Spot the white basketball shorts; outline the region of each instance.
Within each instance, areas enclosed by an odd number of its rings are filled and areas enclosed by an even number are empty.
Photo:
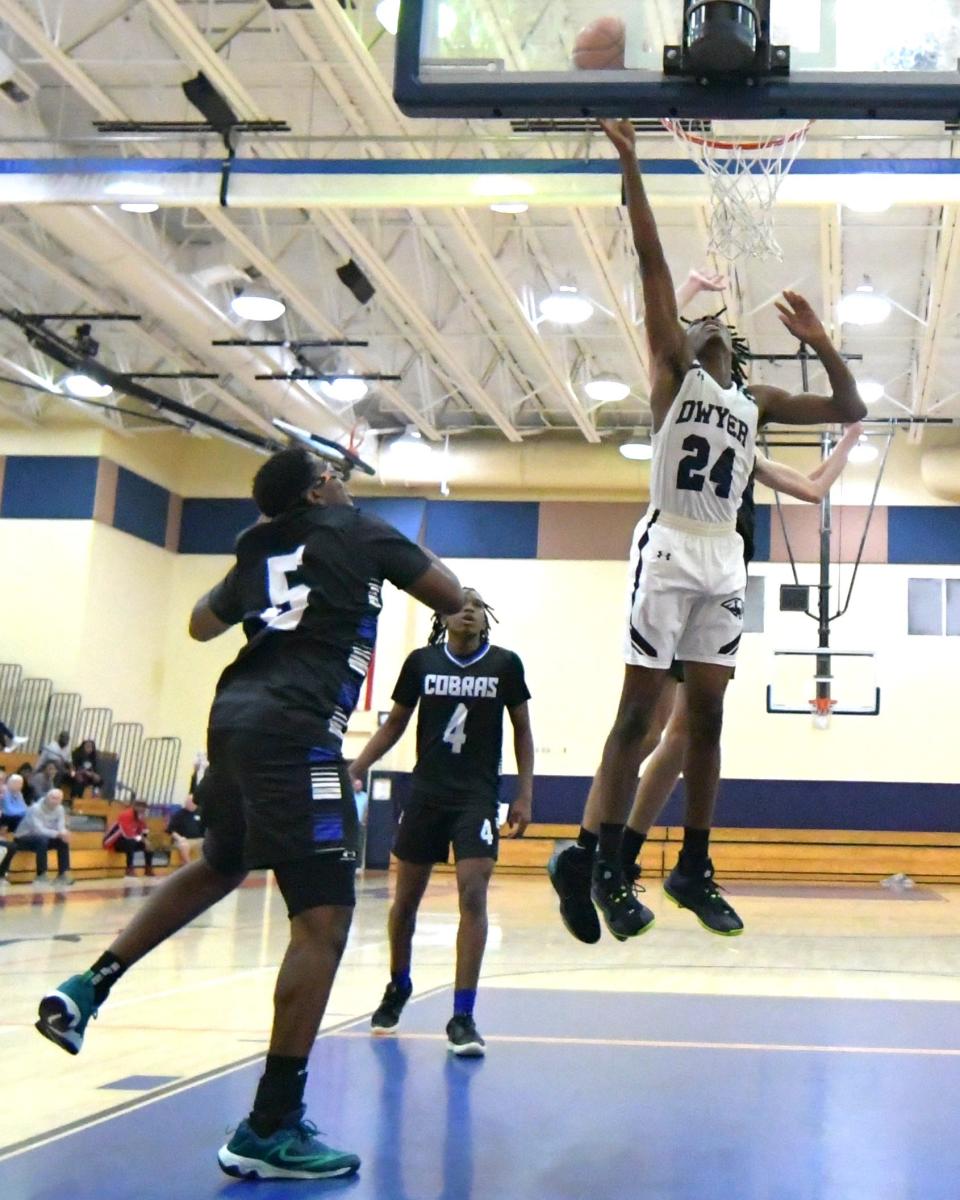
[[[742,630],[746,576],[742,537],[727,525],[716,529],[652,510],[638,524],[634,532],[627,597],[627,625],[623,656],[628,664],[668,670],[673,660],[734,666]]]

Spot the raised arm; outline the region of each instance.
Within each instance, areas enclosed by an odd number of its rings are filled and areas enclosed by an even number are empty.
[[[414,709],[395,703],[386,720],[371,737],[364,748],[348,767],[351,778],[365,780],[371,766],[381,758],[400,740],[408,725]]]
[[[405,590],[416,599],[436,612],[448,615],[461,611],[464,603],[462,588],[456,575],[438,558],[428,549],[422,548],[431,561],[430,565]]]
[[[849,423],[862,420],[868,411],[859,395],[855,379],[838,351],[830,340],[822,323],[804,297],[793,291],[784,291],[782,302],[776,302],[781,321],[793,336],[810,347],[817,355],[825,369],[832,389],[832,395],[804,393],[792,394],[780,388],[758,385],[750,389],[759,404],[761,422],[775,421],[790,424]]]
[[[602,121],[604,131],[617,150],[620,159],[626,202],[639,263],[645,310],[645,320],[652,367],[651,405],[655,427],[660,423],[675,396],[680,380],[689,366],[689,355],[679,318],[673,280],[664,254],[653,212],[646,194],[636,155],[634,130],[630,121]]]
[[[847,464],[850,452],[859,439],[863,425],[856,423],[848,428],[830,456],[807,476],[782,463],[769,460],[760,453],[756,454],[755,478],[769,488],[806,502],[815,503],[822,501]]]

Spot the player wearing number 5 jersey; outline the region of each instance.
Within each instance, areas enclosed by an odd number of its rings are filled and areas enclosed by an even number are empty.
[[[340,747],[353,708],[373,649],[384,578],[435,609],[457,611],[464,601],[458,580],[441,564],[389,526],[354,509],[339,473],[303,449],[275,453],[256,473],[252,495],[265,519],[240,535],[232,570],[192,610],[189,635],[206,642],[241,622],[248,641],[220,678],[209,722],[209,767],[199,787],[206,828],[202,860],[187,864],[160,887],[90,970],[66,981],[41,1001],[39,1031],[71,1053],[79,1053],[88,1023],[125,971],[156,946],[238,887],[249,868],[271,867],[288,910],[291,937],[276,983],[274,1024],[264,1071],[250,1112],[218,1153],[219,1166],[232,1177],[313,1179],[353,1174],[360,1166],[358,1156],[326,1147],[304,1115],[306,1067],[347,938],[354,905],[357,815]]]
[[[451,844],[455,857],[460,907],[454,1010],[447,1028],[449,1050],[459,1055],[482,1055],[485,1046],[472,1017],[487,932],[486,895],[498,848],[498,805],[504,710],[510,713],[520,785],[507,820],[520,836],[530,819],[534,754],[523,666],[517,654],[489,643],[490,610],[475,589],[466,589],[463,609],[451,617],[436,617],[429,645],[412,653],[403,665],[393,696],[395,704],[388,718],[349,769],[355,777],[363,778],[370,766],[398,741],[419,703],[416,763],[411,797],[403,811],[394,848],[398,863],[395,899],[390,912],[391,981],[372,1020],[373,1033],[393,1033],[411,991],[411,951],[417,911],[435,863],[447,861]]]
[[[684,662],[689,724],[683,766],[691,824],[685,831],[685,845],[697,850],[701,882],[713,878],[706,847],[718,785],[724,694],[732,673],[742,625],[745,574],[742,539],[736,531],[736,513],[754,465],[756,429],[766,420],[792,424],[851,423],[867,413],[848,368],[803,296],[787,291],[777,306],[784,327],[818,354],[833,395],[793,395],[772,386],[745,387],[742,361],[729,329],[717,316],[696,321],[685,332],[679,319],[673,282],[638,166],[631,122],[602,123],[620,158],[626,201],[640,267],[650,353],[652,436],[651,503],[636,532],[632,551],[626,619],[625,674],[617,714],[587,800],[579,844],[586,854],[552,858],[549,870],[567,928],[583,941],[597,940],[591,895],[613,935],[621,940],[645,932],[654,918],[625,882],[620,853],[622,827],[630,808],[644,740],[674,657]]]

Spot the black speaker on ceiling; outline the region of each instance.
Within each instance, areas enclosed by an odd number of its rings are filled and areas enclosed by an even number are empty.
[[[375,288],[357,263],[352,258],[336,269],[336,274],[345,287],[352,293],[359,303],[365,305],[375,296]]]

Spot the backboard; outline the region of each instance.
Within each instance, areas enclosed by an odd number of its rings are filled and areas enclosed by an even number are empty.
[[[960,116],[960,0],[768,0],[759,11],[769,10],[769,28],[761,27],[760,38],[771,48],[773,70],[747,78],[704,80],[676,74],[670,65],[684,49],[684,13],[695,0],[403,0],[398,33],[394,96],[409,116],[564,117],[621,116],[656,118],[957,120]],[[577,70],[571,56],[577,32],[600,17],[619,17],[627,28],[623,69]]]

